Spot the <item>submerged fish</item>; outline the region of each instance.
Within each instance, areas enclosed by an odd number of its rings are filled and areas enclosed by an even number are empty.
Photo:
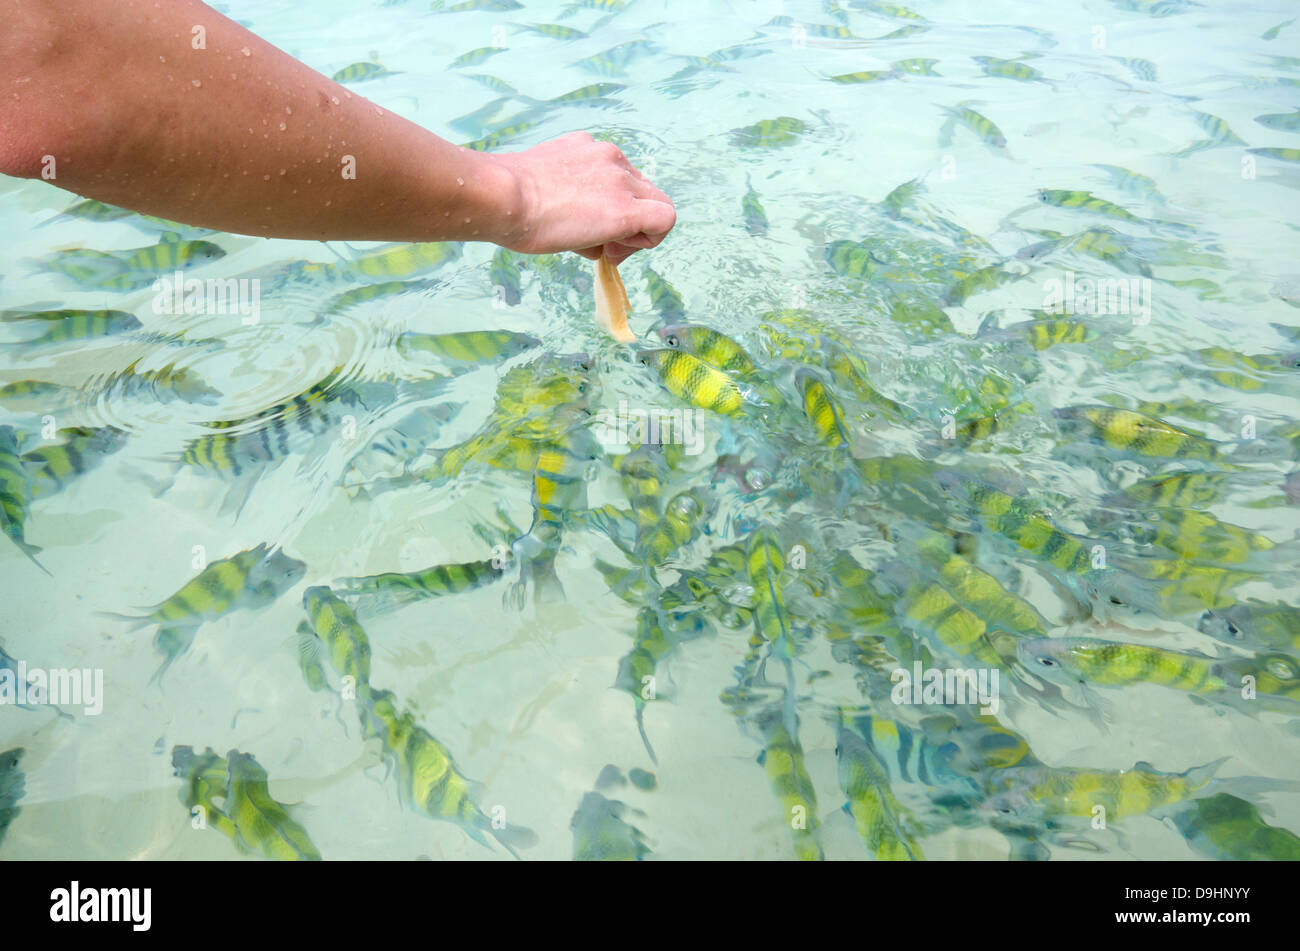
[[[153,624],[159,625],[154,643],[166,657],[153,679],[158,680],[176,659],[187,651],[201,625],[240,608],[257,608],[270,603],[298,582],[306,572],[306,565],[263,543],[252,549],[210,563],[174,594],[141,616],[107,615],[133,623],[131,631]]]
[[[25,752],[23,748],[14,748],[0,754],[0,845],[2,845],[8,829],[22,810],[18,804],[25,794],[25,776],[20,766],[20,762]]]
[[[749,126],[733,130],[731,134],[731,145],[743,148],[782,146],[792,144],[807,131],[807,125],[803,120],[793,117],[781,116],[774,119],[766,119]]]
[[[16,432],[11,426],[0,426],[0,524],[6,536],[41,570],[50,573],[34,558],[42,549],[27,542],[25,536],[29,505],[33,494],[31,477],[20,456]]]
[[[1034,766],[998,770],[989,775],[990,795],[984,807],[993,813],[1023,820],[1039,821],[1056,817],[1091,818],[1097,806],[1104,809],[1106,820],[1112,821],[1162,810],[1186,800],[1207,787],[1227,757],[1180,774],[1160,773],[1147,763],[1138,763],[1130,770],[1114,771]]]
[[[624,818],[630,810],[623,802],[608,799],[598,792],[592,791],[585,794],[570,822],[574,840],[572,856],[573,861],[640,861],[650,852],[642,832]]]

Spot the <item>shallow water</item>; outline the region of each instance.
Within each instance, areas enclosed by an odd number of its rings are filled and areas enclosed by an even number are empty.
[[[648,264],[681,293],[685,318],[739,339],[788,405],[739,420],[701,411],[705,450],[674,473],[664,498],[692,486],[708,495],[707,530],[655,568],[664,587],[761,523],[807,550],[808,567],[784,572],[795,628],[809,631],[794,665],[800,739],[826,858],[866,858],[837,779],[836,710],[864,707],[854,665],[834,653],[828,621],[871,635],[818,580],[842,552],[887,579],[918,560],[907,533],[919,524],[976,537],[975,561],[1046,616],[1052,635],[1100,637],[1223,656],[1234,650],[1197,630],[1202,608],[1170,611],[1095,597],[1082,618],[1063,575],[982,525],[932,478],[941,471],[981,477],[1114,557],[1206,558],[1204,552],[1163,553],[1136,533],[1150,507],[1115,510],[1105,499],[1135,477],[1187,468],[1225,477],[1208,511],[1273,543],[1232,567],[1250,571],[1228,600],[1295,601],[1297,466],[1295,351],[1300,350],[1297,165],[1246,149],[1300,147],[1300,136],[1256,121],[1300,107],[1300,23],[1261,37],[1293,14],[1293,4],[1163,4],[1158,17],[1098,1],[1056,9],[1022,3],[915,2],[927,30],[880,40],[914,21],[822,3],[636,3],[614,16],[531,1],[522,10],[431,15],[426,4],[229,3],[226,13],[326,75],[372,56],[394,74],[348,87],[458,143],[491,133],[449,123],[497,96],[469,75],[491,73],[537,101],[598,81],[624,85],[595,104],[540,106],[536,124],[500,147],[516,150],[578,128],[611,138],[676,201],[679,225],[663,246],[623,265],[638,335],[658,321],[641,269]],[[364,282],[310,273],[279,286],[268,269],[295,260],[340,266],[371,248],[207,235],[227,253],[186,277],[262,279],[261,316],[154,313],[152,292],[83,287],[40,266],[56,248],[128,249],[153,243],[160,229],[141,222],[48,221],[75,199],[45,183],[0,180],[0,306],[130,310],[148,330],[222,343],[186,346],[113,337],[22,349],[20,321],[1,325],[0,385],[35,378],[76,388],[65,400],[6,400],[1,420],[39,446],[46,426],[116,427],[126,445],[57,494],[33,501],[26,532],[49,576],[5,543],[3,649],[32,667],[103,670],[103,713],[0,708],[0,751],[22,746],[27,792],[0,848],[2,858],[240,858],[228,838],[192,828],[171,763],[175,745],[253,753],[325,858],[505,858],[454,827],[404,809],[376,742],[361,738],[354,704],[307,690],[295,659],[303,589],[339,579],[486,558],[497,508],[526,529],[532,518],[530,474],[470,465],[450,482],[354,494],[404,460],[363,451],[411,412],[445,408],[433,449],[462,442],[487,420],[501,376],[549,353],[588,352],[599,389],[587,409],[681,407],[646,368],[594,329],[589,264],[524,268],[516,306],[494,289],[487,244],[403,278],[434,283],[330,312],[335,296]],[[371,683],[392,691],[481,787],[478,802],[537,832],[525,858],[569,858],[572,814],[605,765],[654,770],[655,790],[613,787],[656,858],[793,857],[784,809],[755,760],[764,744],[718,697],[735,682],[753,625],[732,629],[714,618],[661,662],[645,725],[659,762],[649,762],[627,692],[610,688],[635,633],[639,606],[611,593],[592,559],[627,564],[610,540],[575,514],[556,562],[564,601],[503,606],[505,582],[361,618],[374,649]],[[1155,684],[1085,691],[1048,710],[1023,682],[1006,680],[998,718],[1051,767],[1183,771],[1228,756],[1219,776],[1300,780],[1296,720],[1284,712],[1201,703]],[[223,478],[177,464],[184,447],[216,421],[247,420],[337,372],[344,384],[449,371],[447,361],[395,352],[397,335],[491,329],[532,334],[541,346],[449,377],[435,393],[385,391],[355,404],[329,398],[330,423],[264,468],[236,517]],[[264,543],[306,563],[305,577],[269,604],[209,621],[157,684],[153,633],[101,615],[159,604],[210,562]],[[805,331],[841,334],[900,412],[878,412],[827,375],[844,408],[849,448],[816,447],[793,386],[794,362],[768,352],[764,314],[802,308]],[[1150,277],[1149,309],[1083,317],[1094,338],[1035,351],[998,333],[1032,317],[1067,271],[1088,279]],[[1153,458],[1072,439],[1054,409],[1105,403],[1143,409],[1213,440],[1222,453],[1210,462]],[[1198,858],[1170,818],[1143,814],[1047,847],[1055,859]],[[927,858],[1005,858],[1009,841],[986,821],[938,822],[917,836]],[[138,358],[137,370],[184,366],[221,396],[197,403],[104,387]],[[933,466],[916,496],[855,477],[854,460],[909,453]],[[1006,382],[1005,406],[1029,404],[987,440],[944,440],[943,427],[987,414],[989,378]],[[720,452],[766,446],[771,488],[744,496],[714,467]],[[1044,240],[1101,226],[1130,237],[1129,251],[1110,262]],[[1300,829],[1300,795],[1227,783],[1283,828]],[[587,470],[589,506],[628,505],[609,446]],[[1044,205],[1038,189],[1091,190],[1142,221]],[[657,44],[616,76],[567,65],[637,38]],[[1004,148],[961,126],[940,146],[947,108],[965,102],[999,127]],[[838,274],[826,254],[835,241],[870,241],[869,275]],[[951,325],[926,328],[890,317],[890,298],[931,301]],[[803,124],[787,141],[757,145],[732,131],[786,115]],[[934,76],[907,72],[852,85],[828,78],[932,58]],[[1277,359],[1225,381],[1206,349]],[[1153,179],[1164,201],[1115,185],[1097,165],[1119,166]],[[975,57],[1020,58],[1042,81],[985,75]],[[1177,155],[1207,137],[1196,113],[1222,118],[1240,141]],[[994,265],[1001,284],[954,296],[953,274]],[[540,21],[567,24],[591,35],[565,42],[511,28]],[[922,783],[894,780],[893,793],[918,815],[932,796]],[[880,203],[896,186],[918,178],[924,189],[896,216]],[[742,44],[747,53],[682,76],[687,59]],[[458,55],[505,40],[505,49],[477,66],[448,68]],[[752,186],[769,225],[747,229],[741,199]],[[499,126],[530,107],[520,101],[492,119]],[[876,716],[917,716],[877,704]]]

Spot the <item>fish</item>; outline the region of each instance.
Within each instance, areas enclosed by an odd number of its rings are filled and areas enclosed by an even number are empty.
[[[0,386],[0,402],[8,404],[25,404],[34,403],[41,406],[59,406],[71,394],[75,392],[75,388],[47,381],[29,379],[16,381]]]
[[[350,607],[327,586],[311,586],[303,594],[303,604],[311,631],[325,648],[331,665],[340,677],[351,678],[353,686],[359,689],[369,685],[371,668],[371,646],[367,635]]]
[[[1086,574],[1092,570],[1090,552],[1077,538],[1053,525],[1050,520],[1034,513],[1023,503],[1013,497],[977,480],[962,477],[950,471],[938,472],[933,478],[943,491],[965,501],[974,509],[976,516],[987,528],[1008,538],[1043,561],[1061,570],[1075,574]]]
[[[216,754],[210,746],[201,754],[195,752],[192,747],[178,745],[173,748],[172,759],[174,775],[183,781],[179,799],[194,816],[196,808],[201,808],[204,825],[215,829],[230,838],[241,851],[250,851],[232,820],[217,801],[227,799],[229,783],[229,767],[226,759]]]
[[[1267,128],[1279,131],[1300,132],[1300,108],[1290,113],[1276,113],[1262,115],[1255,117],[1255,121]]]
[[[438,565],[422,571],[402,573],[390,572],[370,576],[342,578],[334,583],[334,591],[342,597],[360,599],[369,611],[377,613],[390,607],[475,589],[499,580],[504,574],[504,566],[498,558]]]
[[[646,288],[651,300],[651,307],[664,321],[675,321],[685,317],[685,306],[681,295],[669,282],[650,267],[645,265],[642,272],[646,282]]]
[[[0,426],[0,527],[15,546],[46,574],[51,574],[35,557],[42,549],[26,541],[25,534],[30,502],[33,496],[33,488],[30,473],[22,462],[16,431],[10,426]]]
[[[938,106],[948,117],[941,130],[939,140],[941,148],[951,146],[953,129],[957,123],[962,124],[975,134],[986,145],[999,152],[1005,152],[1007,145],[1006,137],[993,121],[962,103],[954,107]]]
[[[608,799],[598,792],[592,791],[585,794],[569,823],[574,841],[572,855],[572,861],[640,861],[651,852],[642,832],[626,820],[629,808],[621,801]]]
[[[1261,817],[1259,809],[1247,801],[1226,793],[1194,799],[1173,815],[1173,823],[1195,851],[1212,859],[1234,861],[1300,861],[1300,837],[1286,829],[1271,825]]]
[[[19,317],[8,316],[7,320],[39,320],[41,328],[47,328],[46,332],[23,342],[22,347],[33,349],[52,344],[91,340],[120,334],[139,329],[143,325],[132,313],[116,310],[60,310],[24,313]]]
[[[1065,421],[1067,426],[1091,430],[1092,440],[1114,448],[1153,458],[1215,460],[1221,458],[1221,451],[1215,443],[1201,434],[1180,428],[1157,418],[1133,411],[1109,407],[1089,406],[1073,406],[1055,409],[1053,413],[1057,418]]]
[[[1154,180],[1150,177],[1119,166],[1103,164],[1093,164],[1092,167],[1100,170],[1106,174],[1114,187],[1157,205],[1164,206],[1168,200],[1161,194]]]
[[[1048,82],[1046,76],[1040,71],[1016,59],[1002,59],[990,56],[975,56],[971,58],[981,66],[982,71],[989,76],[1005,78],[1026,82]]]
[[[677,647],[677,639],[665,630],[655,610],[649,607],[643,607],[638,611],[633,648],[620,658],[613,687],[623,691],[633,698],[638,732],[652,762],[657,762],[657,758],[645,728],[644,713],[647,703],[664,698],[670,693],[661,686],[658,664]]]
[[[101,465],[108,456],[120,450],[127,441],[127,433],[114,427],[67,427],[56,432],[57,442],[24,452],[21,457],[22,465],[30,480],[32,499],[45,498],[65,489],[75,477],[82,475]]]
[[[746,547],[745,560],[749,583],[753,588],[753,600],[755,631],[770,645],[774,654],[788,660],[796,655],[802,640],[794,634],[786,602],[783,579],[785,564],[785,553],[774,531],[763,527],[752,534]]]
[[[578,29],[559,24],[543,23],[539,24],[513,24],[515,29],[531,32],[548,38],[569,41],[587,38],[588,34]]]
[[[768,147],[778,147],[793,144],[809,129],[804,120],[788,116],[780,116],[776,118],[761,120],[749,126],[732,130],[730,142],[733,146],[743,148]]]
[[[1282,161],[1294,163],[1300,162],[1300,148],[1278,148],[1270,147],[1268,148],[1251,148],[1246,150],[1248,153]]]
[[[1158,82],[1158,71],[1156,65],[1149,60],[1138,58],[1110,57],[1125,66],[1137,79],[1148,82]]]
[[[1113,203],[1097,197],[1087,191],[1056,189],[1039,189],[1038,199],[1045,204],[1057,207],[1074,209],[1126,221],[1135,222],[1142,220],[1123,208]]]
[[[465,0],[452,6],[443,8],[441,0],[434,0],[434,13],[476,12],[505,12],[519,9],[523,9],[523,5],[515,0]]]
[[[492,836],[518,859],[517,847],[529,847],[537,842],[535,834],[523,826],[510,825],[500,828],[482,812],[473,797],[473,785],[458,769],[449,750],[415,721],[411,712],[399,712],[394,696],[389,691],[368,689],[358,694],[358,706],[362,716],[363,735],[381,739],[385,757],[398,778],[399,798],[404,806],[429,818],[453,822],[480,845],[489,846],[484,832]]]
[[[368,81],[382,77],[396,74],[379,63],[362,61],[351,64],[342,68],[334,73],[331,78],[334,82],[345,83]]]
[[[417,291],[436,288],[440,282],[432,279],[417,279],[409,281],[393,281],[362,285],[340,293],[331,299],[323,311],[324,315],[341,314],[362,303]]]
[[[166,657],[153,679],[158,681],[174,661],[187,651],[202,624],[217,619],[234,610],[266,606],[295,585],[307,571],[305,563],[292,558],[279,549],[272,551],[266,543],[227,558],[211,562],[175,593],[139,617],[104,612],[106,616],[132,623],[129,631],[152,625],[158,626],[155,644]]]
[[[19,804],[26,792],[25,775],[20,765],[25,749],[18,747],[0,753],[0,845],[2,845],[9,828],[22,810]]]
[[[597,325],[620,343],[636,342],[637,337],[628,326],[627,313],[629,306],[627,294],[617,268],[603,251],[595,263],[595,305]]]
[[[478,65],[487,60],[492,56],[505,51],[505,46],[495,47],[489,46],[471,50],[457,57],[449,64],[449,68],[460,68],[465,66]]]
[[[891,64],[891,69],[898,74],[937,77],[943,75],[936,72],[932,67],[940,61],[930,58],[911,58],[896,61]]]
[[[40,226],[54,222],[64,218],[73,218],[87,221],[98,222],[115,221],[132,216],[135,213],[130,210],[92,199],[84,199],[64,209],[56,216],[43,222]]]
[[[554,563],[569,512],[586,507],[586,475],[588,467],[600,454],[589,429],[580,428],[566,432],[562,437],[539,444],[532,472],[532,489],[531,500],[534,517],[527,533],[516,540],[511,547],[518,564],[518,579],[505,594],[503,602],[522,610],[527,586],[530,582],[539,601],[563,600],[563,589],[555,572]]]
[[[796,371],[796,383],[802,396],[804,412],[811,423],[820,443],[831,448],[847,447],[850,442],[842,408],[825,383],[810,368],[804,367]]]
[[[552,105],[572,105],[588,103],[605,103],[609,95],[625,90],[627,86],[623,84],[607,82],[601,82],[582,86],[543,102]]]
[[[1122,771],[1031,766],[997,770],[989,775],[990,794],[983,806],[988,812],[1021,820],[1059,817],[1091,818],[1096,807],[1104,808],[1107,821],[1115,821],[1168,808],[1186,800],[1207,787],[1227,757],[1177,774],[1158,772],[1148,764],[1140,762],[1130,769]]]
[[[853,818],[859,836],[873,859],[880,861],[911,861],[924,860],[924,856],[910,829],[910,814],[894,796],[890,786],[888,772],[870,741],[850,725],[850,721],[841,712],[837,728],[836,754],[840,787],[847,797],[844,809]]]
[[[766,235],[769,225],[765,210],[757,193],[747,179],[747,190],[742,198],[742,214],[747,232],[753,236],[761,236]]]
[[[363,253],[345,265],[363,281],[366,277],[397,278],[407,278],[439,268],[461,257],[461,244],[457,242],[425,242],[411,244],[397,243]]]
[[[397,351],[404,356],[410,358],[420,354],[432,354],[443,359],[464,363],[482,363],[494,360],[510,358],[540,345],[540,340],[529,335],[508,331],[481,330],[443,334],[429,334],[407,331],[400,335],[395,342]]]
[[[321,855],[306,831],[292,816],[287,808],[270,795],[268,774],[253,756],[233,749],[226,756],[229,781],[224,810],[235,826],[240,838],[249,848],[271,859],[285,861],[321,861]]]
[[[1159,474],[1143,478],[1124,489],[1122,494],[1125,504],[1142,503],[1161,508],[1180,509],[1204,509],[1219,499],[1227,486],[1227,476],[1222,473],[1189,471]]]
[[[1141,544],[1157,545],[1184,559],[1222,564],[1238,564],[1248,561],[1254,552],[1272,550],[1277,546],[1265,536],[1219,520],[1209,513],[1191,510],[1166,508],[1151,510],[1145,520],[1132,526],[1131,535]]]
[[[639,350],[637,354],[639,362],[654,369],[667,390],[692,406],[728,416],[736,416],[743,412],[747,401],[746,393],[732,377],[691,354],[680,350],[667,348]]]
[[[102,384],[101,396],[118,395],[130,398],[158,400],[161,404],[177,400],[193,404],[215,405],[223,394],[208,385],[191,369],[170,363],[160,368],[138,371],[139,359],[125,369],[112,375]]]
[[[577,61],[569,65],[600,75],[619,77],[628,76],[627,68],[639,58],[657,51],[658,45],[648,40],[641,39],[624,42],[601,52]]]
[[[1277,38],[1281,30],[1295,22],[1295,19],[1289,19],[1270,28],[1261,34],[1261,38],[1267,41],[1270,41]]]
[[[39,679],[34,678],[22,683],[23,671],[21,662],[10,656],[0,646],[0,693],[9,695],[0,704],[4,706],[15,706],[21,709],[34,712],[47,707],[55,711],[61,718],[72,719],[72,717],[57,706],[47,702],[49,698],[48,686]],[[25,691],[25,695],[34,702],[19,702],[20,691]]]
[[[1039,675],[1058,683],[1075,683],[1111,687],[1120,687],[1143,683],[1151,683],[1195,694],[1211,694],[1223,692],[1229,686],[1217,670],[1215,660],[1205,655],[1169,650],[1148,645],[1124,643],[1090,638],[1045,638],[1019,642],[1017,652],[1022,663]]]
[[[737,341],[705,325],[693,324],[669,324],[655,330],[665,347],[691,354],[700,360],[725,373],[745,377],[755,374],[758,369],[752,358]]]
[[[1198,630],[1221,641],[1238,644],[1247,643],[1258,649],[1300,652],[1300,609],[1281,601],[1270,603],[1252,599],[1206,611],[1198,623]]]
[[[759,729],[764,739],[764,747],[758,758],[783,809],[783,821],[791,833],[797,859],[804,861],[819,861],[825,859],[818,835],[819,824],[815,791],[805,765],[803,750],[796,736],[788,731],[778,711],[769,711],[760,718]]]
[[[489,269],[489,279],[492,285],[495,300],[509,306],[517,306],[521,299],[520,272],[520,261],[522,257],[504,248],[499,248],[494,252]]]

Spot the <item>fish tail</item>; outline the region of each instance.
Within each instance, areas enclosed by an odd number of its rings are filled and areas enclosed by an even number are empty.
[[[34,557],[42,551],[40,547],[30,543],[16,539],[12,539],[17,547],[30,559],[32,563],[48,576],[53,577],[52,573]]]
[[[130,632],[138,630],[150,623],[151,619],[148,615],[144,616],[134,616],[113,612],[100,611],[95,613],[100,616],[126,622],[131,622],[131,627],[127,629]]]
[[[638,699],[636,705],[635,715],[638,731],[648,754],[652,762],[657,766],[658,760],[647,734],[644,723],[644,715],[645,703]]]

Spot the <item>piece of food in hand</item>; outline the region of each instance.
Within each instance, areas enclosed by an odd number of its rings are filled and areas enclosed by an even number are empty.
[[[597,323],[619,342],[626,343],[635,342],[636,337],[627,324],[628,297],[616,265],[603,252],[595,263],[595,295]]]

